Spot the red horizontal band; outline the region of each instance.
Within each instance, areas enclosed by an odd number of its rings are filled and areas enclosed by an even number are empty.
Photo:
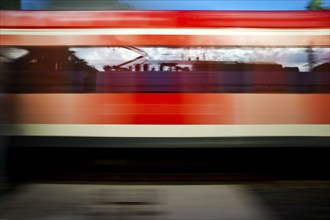
[[[96,28],[189,28],[193,27],[204,28],[211,27],[215,28],[219,27],[268,28],[325,28],[329,27],[330,15],[330,10],[324,11],[1,11],[0,20],[1,20],[0,27],[4,28]]]
[[[329,124],[330,118],[329,105],[330,107],[330,94],[202,94],[186,93],[182,94],[178,93],[168,94],[141,94],[15,94],[7,95],[8,105],[16,111],[10,112],[11,123],[28,124],[240,124],[244,125],[251,124]]]
[[[325,35],[298,35],[284,36],[242,35],[238,36],[218,35],[142,35],[0,35],[0,40],[2,45],[13,46],[329,46],[330,44],[329,36]]]

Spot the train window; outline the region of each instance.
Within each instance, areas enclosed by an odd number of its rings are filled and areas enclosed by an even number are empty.
[[[293,93],[306,92],[317,92],[325,93],[329,92],[329,80],[330,48],[319,47],[307,48],[261,47],[136,47],[132,46],[118,47],[5,47],[1,48],[1,62],[5,64],[6,75],[5,92],[42,93],[53,92],[57,93],[124,92],[209,92],[242,93],[247,92],[251,93],[264,92],[270,93],[277,92]]]

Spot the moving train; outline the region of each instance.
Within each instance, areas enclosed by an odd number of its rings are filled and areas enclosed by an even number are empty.
[[[1,70],[6,106],[6,132],[13,146],[28,147],[57,147],[120,148],[124,147],[141,148],[221,147],[268,146],[327,146],[330,132],[329,60],[329,11],[290,11],[280,12],[262,11],[258,12],[240,11],[1,11]],[[290,60],[299,64],[294,66],[287,64]]]

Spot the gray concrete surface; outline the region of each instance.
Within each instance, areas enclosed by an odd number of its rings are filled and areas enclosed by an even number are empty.
[[[5,197],[1,199],[1,209],[0,220],[56,220],[79,219],[83,220],[87,219],[104,220],[114,219],[118,220],[122,219],[133,220],[202,220],[277,220],[278,218],[269,207],[264,204],[248,186],[242,185],[121,185],[45,184],[32,184],[22,186]]]

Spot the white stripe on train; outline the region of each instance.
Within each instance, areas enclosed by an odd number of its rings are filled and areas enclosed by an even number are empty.
[[[103,28],[98,29],[0,29],[1,35],[198,35],[202,36],[213,35],[235,35],[239,36],[244,35],[255,36],[253,35],[276,36],[302,36],[317,35],[321,36],[330,35],[330,29],[290,29],[292,30],[284,29],[280,29],[236,28],[169,28]]]
[[[305,136],[324,137],[330,137],[330,125],[326,124],[303,124],[253,125],[121,125],[71,124],[12,124],[7,126],[5,130],[8,136],[42,136],[95,137],[274,137],[279,136],[284,137],[297,136],[301,137]]]

